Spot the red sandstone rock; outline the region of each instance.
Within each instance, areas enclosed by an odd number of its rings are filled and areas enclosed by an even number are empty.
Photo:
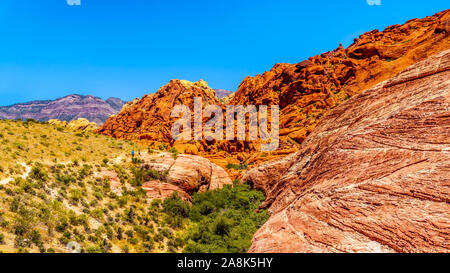
[[[397,76],[355,96],[332,111],[320,122],[313,133],[304,141],[300,150],[286,159],[249,171],[243,179],[264,190],[268,196],[265,206],[270,206],[271,218],[254,236],[250,252],[450,252],[450,49],[413,66]]]
[[[222,168],[205,158],[197,156],[183,154],[175,156],[170,153],[156,153],[154,154],[144,154],[143,157],[146,167],[162,172],[168,172],[164,181],[178,187],[189,194],[210,189],[212,190],[220,188],[227,184],[233,184],[228,174]]]
[[[172,80],[170,83],[160,88],[156,93],[143,96],[140,100],[138,99],[127,105],[117,115],[111,116],[99,130],[100,133],[122,139],[137,140],[145,143],[160,142],[172,143],[173,139],[171,135],[171,128],[173,124],[178,118],[171,118],[171,112],[174,106],[182,104],[188,106],[192,111],[194,104],[194,97],[202,97],[202,102],[204,107],[208,105],[219,105],[221,104],[216,96],[215,91],[208,87],[207,83],[201,80],[195,83],[182,80]]]
[[[154,142],[165,142],[177,147],[180,152],[204,156],[213,159],[215,163],[223,167],[229,162],[236,162],[240,158],[245,158],[247,162],[257,164],[279,157],[297,150],[300,145],[314,130],[318,122],[337,106],[354,95],[394,76],[409,66],[438,52],[450,48],[449,26],[450,22],[450,9],[429,17],[411,20],[402,25],[391,26],[382,31],[375,30],[362,35],[346,49],[341,46],[334,50],[310,58],[297,64],[277,64],[269,71],[257,76],[245,78],[240,85],[238,91],[231,96],[221,100],[224,103],[239,105],[280,105],[280,147],[278,151],[266,154],[259,152],[259,142],[242,141],[192,142],[174,143],[170,131],[174,120],[170,118],[170,112],[174,105],[182,103],[192,107],[193,96],[202,96],[204,105],[211,104],[220,104],[213,91],[204,82],[192,83],[176,80],[161,88],[156,94],[148,95],[125,106],[119,114],[111,117],[99,131],[103,134],[150,144]],[[238,177],[239,173],[235,174],[233,170],[226,170],[234,177]],[[219,159],[216,155],[221,151],[226,152],[221,154]]]
[[[152,200],[154,199],[158,199],[163,200],[171,196],[175,193],[182,199],[186,201],[191,201],[191,197],[184,191],[180,188],[175,185],[159,181],[160,180],[157,180],[153,181],[145,182],[142,187],[146,192],[148,198]]]
[[[237,105],[280,105],[280,132],[281,140],[295,141],[300,144],[314,129],[317,123],[335,107],[354,95],[396,75],[408,67],[439,52],[450,48],[450,10],[446,10],[435,15],[421,19],[410,20],[403,25],[395,25],[387,28],[381,32],[374,30],[362,35],[351,45],[346,49],[341,46],[331,52],[327,52],[310,58],[297,64],[277,64],[270,70],[254,77],[248,77],[244,79],[230,104]]]
[[[110,183],[110,190],[114,193],[120,196],[121,194],[122,196],[122,184],[116,172],[114,171],[109,170],[105,169],[102,169],[102,171],[98,173],[94,174],[96,178],[105,179],[105,178],[109,179]]]
[[[232,185],[232,181],[227,173],[224,169],[217,165],[213,163],[211,163],[212,168],[211,179],[209,190],[213,190],[223,188],[224,185]]]

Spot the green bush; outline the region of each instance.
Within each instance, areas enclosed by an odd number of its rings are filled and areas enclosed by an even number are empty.
[[[194,194],[189,216],[194,225],[188,230],[187,243],[183,251],[190,253],[235,253],[246,252],[251,244],[251,240],[254,234],[264,223],[268,219],[268,215],[266,211],[255,212],[264,199],[263,193],[250,189],[249,185],[239,185],[235,182],[234,186],[226,186],[222,189]]]
[[[174,194],[165,200],[162,205],[163,207],[163,211],[169,215],[171,217],[188,217],[190,209],[189,206],[190,205],[179,198],[178,194],[174,193]]]
[[[33,166],[31,171],[29,175],[30,178],[35,180],[46,181],[47,177],[47,173],[43,170],[41,169],[43,168],[41,164],[35,164],[37,165]]]
[[[248,168],[248,165],[246,163],[234,164],[230,163],[226,165],[227,170],[228,169],[243,170],[244,170]]]

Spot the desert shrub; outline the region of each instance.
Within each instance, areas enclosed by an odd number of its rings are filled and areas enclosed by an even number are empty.
[[[16,149],[21,150],[25,150],[25,144],[18,142],[14,142],[13,144]]]
[[[139,164],[143,163],[143,160],[140,159],[136,157],[133,157],[132,159],[132,163],[135,164]]]
[[[174,193],[162,203],[163,211],[169,215],[169,217],[188,217],[190,209],[189,204],[186,202],[180,199],[177,193]]]
[[[145,166],[141,168],[137,168],[133,167],[132,170],[133,177],[130,182],[130,184],[136,187],[140,187],[146,181],[153,180],[157,180],[162,178],[165,177],[165,173],[159,172],[150,168],[147,167],[149,166]]]
[[[248,168],[248,165],[245,163],[236,164],[228,163],[226,166],[227,169],[244,170]]]
[[[48,177],[46,172],[43,170],[43,166],[41,164],[37,163],[32,167],[30,174],[29,175],[30,178],[35,180],[46,181]]]
[[[173,234],[171,230],[166,227],[165,227],[161,229],[159,229],[159,235],[160,233],[163,237],[171,239],[173,236]]]
[[[153,240],[149,240],[151,241],[144,242],[143,245],[144,249],[147,253],[151,252],[154,248],[154,244]]]
[[[251,244],[251,239],[253,235],[262,224],[267,220],[268,216],[266,211],[255,212],[264,199],[264,195],[260,191],[251,190],[248,185],[240,185],[236,183],[232,186],[226,186],[222,189],[194,194],[189,216],[194,225],[187,232],[187,243],[183,251],[197,253],[237,253],[247,251]]]
[[[185,242],[182,238],[178,237],[173,237],[175,238],[170,239],[168,243],[168,247],[172,247],[176,249],[177,249],[184,246]]]
[[[61,174],[58,173],[55,178],[60,183],[64,185],[68,185],[76,182],[76,180],[73,176],[69,175]]]
[[[160,242],[164,240],[164,236],[160,233],[156,233],[158,234],[154,235],[153,240],[156,242]]]
[[[5,228],[8,226],[8,222],[3,218],[2,213],[1,211],[0,213],[0,227]]]
[[[212,230],[215,234],[223,236],[224,235],[229,235],[231,229],[233,225],[233,223],[229,220],[222,216],[221,216],[214,221]]]
[[[88,245],[90,246],[86,247],[85,252],[88,253],[103,253],[103,252],[102,248],[98,245]]]
[[[90,214],[91,214],[91,216],[99,220],[102,220],[104,215],[104,213],[103,209],[99,208],[92,210]]]
[[[168,149],[168,145],[166,144],[159,144],[158,147],[159,150],[164,151]]]
[[[175,147],[172,147],[172,148],[168,150],[168,152],[172,153],[172,157],[175,159],[177,159],[179,152]]]
[[[77,203],[83,198],[83,194],[81,190],[77,189],[71,189],[70,192],[70,200],[75,203]]]
[[[83,164],[82,168],[79,171],[78,175],[80,179],[84,179],[85,178],[89,175],[91,174],[91,170],[92,168],[91,166],[87,164]]]

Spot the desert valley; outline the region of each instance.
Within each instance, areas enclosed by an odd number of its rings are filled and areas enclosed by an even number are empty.
[[[294,64],[278,63],[269,71],[243,79],[236,92],[213,89],[203,80],[192,82],[175,78],[157,91],[127,102],[117,98],[102,99],[94,96],[71,95],[52,101],[34,101],[0,108],[0,252],[77,252],[98,253],[121,252],[149,253],[162,252],[212,253],[383,252],[450,252],[450,9],[433,15],[361,34],[347,49],[342,46]],[[279,148],[274,151],[261,151],[262,140],[244,140],[174,140],[170,131],[176,119],[171,114],[173,107],[182,104],[193,110],[195,97],[202,97],[203,107],[218,105],[224,110],[229,105],[279,105]]]

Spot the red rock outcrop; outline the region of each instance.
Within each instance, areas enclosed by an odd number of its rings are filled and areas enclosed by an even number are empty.
[[[414,19],[407,22],[403,25],[393,25],[381,32],[376,30],[363,34],[346,49],[341,46],[331,52],[327,52],[296,64],[277,63],[270,71],[254,77],[248,77],[244,79],[230,104],[237,105],[279,105],[281,109],[280,118],[280,136],[282,140],[294,141],[299,144],[313,131],[317,123],[332,109],[354,95],[396,75],[411,65],[439,52],[450,48],[450,10],[446,10],[435,15],[421,19]]]
[[[144,183],[142,187],[142,189],[146,191],[147,196],[150,200],[157,199],[163,200],[171,196],[175,193],[183,200],[187,201],[191,201],[191,197],[184,191],[180,188],[178,186],[156,180],[154,181],[149,181]]]
[[[210,105],[219,105],[221,104],[216,96],[215,91],[208,87],[207,83],[201,80],[195,83],[182,80],[172,80],[170,83],[160,88],[156,93],[143,96],[140,100],[138,99],[129,104],[125,105],[119,114],[110,117],[98,132],[107,135],[122,139],[135,140],[145,143],[161,142],[170,143],[174,141],[171,135],[171,129],[173,124],[178,118],[171,118],[171,112],[174,106],[182,104],[188,106],[193,113],[194,97],[202,97],[203,107]]]
[[[300,150],[286,159],[253,169],[244,176],[244,180],[264,190],[268,198],[264,206],[270,208],[271,217],[255,235],[249,252],[450,252],[450,49],[410,67],[397,76],[353,97],[330,112],[318,125],[313,133],[304,141]],[[426,22],[435,20],[429,17]]]
[[[319,121],[334,108],[354,95],[394,76],[409,66],[438,52],[450,48],[450,9],[422,19],[413,19],[402,25],[391,26],[382,31],[375,30],[362,35],[346,49],[341,46],[335,50],[315,56],[296,64],[277,64],[269,71],[257,76],[245,78],[239,87],[238,91],[220,102],[236,105],[280,105],[280,147],[277,151],[266,153],[259,153],[259,142],[242,141],[194,142],[174,142],[169,131],[174,121],[170,116],[170,112],[174,105],[185,104],[192,108],[193,96],[203,96],[203,105],[220,103],[213,91],[202,81],[196,83],[174,80],[159,90],[156,94],[148,95],[125,106],[119,114],[111,117],[98,132],[119,138],[143,142],[157,147],[159,143],[153,142],[164,142],[176,147],[180,152],[207,157],[222,167],[229,163],[259,164],[297,151],[301,144],[314,129]],[[233,170],[226,170],[234,177],[238,177],[240,173]]]
[[[196,192],[201,192],[207,190],[213,190],[221,188],[225,185],[231,185],[232,181],[230,177],[224,169],[204,158],[197,156],[180,154],[180,155],[164,152],[149,154],[144,152],[140,157],[143,161],[140,167],[147,170],[151,169],[157,171],[162,174],[159,180],[158,179],[145,181],[142,187],[147,193],[148,199],[164,199],[176,192],[182,200],[191,201],[190,195]],[[110,182],[111,191],[118,195],[122,195],[122,187],[125,186],[120,180],[116,172],[112,170],[103,169],[94,175],[96,178],[103,179],[108,178]]]
[[[122,195],[122,184],[116,172],[111,170],[106,170],[108,169],[103,168],[100,172],[96,173],[94,177],[100,179],[108,179],[110,182],[110,191],[120,196]]]
[[[166,172],[167,174],[164,181],[181,189],[188,194],[192,194],[196,192],[221,188],[227,184],[232,184],[232,181],[225,170],[205,158],[197,156],[183,154],[175,156],[170,153],[158,153],[143,156],[145,167],[156,170],[160,172]]]

